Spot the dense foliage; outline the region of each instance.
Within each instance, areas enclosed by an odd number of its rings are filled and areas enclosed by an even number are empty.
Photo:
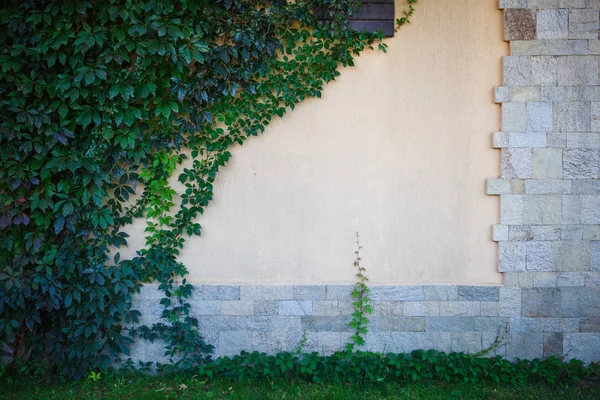
[[[382,50],[381,35],[348,31],[345,25],[359,3],[340,0],[309,0],[288,3],[284,0],[210,0],[188,1],[154,0],[75,0],[12,0],[0,8],[0,338],[2,354],[37,371],[48,370],[75,377],[83,376],[91,368],[107,366],[128,352],[134,337],[163,340],[173,368],[189,368],[203,361],[211,349],[201,338],[196,320],[189,315],[188,299],[193,288],[185,281],[186,267],[176,260],[187,236],[201,234],[197,219],[212,198],[212,184],[219,169],[230,159],[229,147],[263,131],[273,117],[280,117],[304,98],[320,97],[323,85],[339,76],[338,66],[353,66],[353,57],[376,42]],[[148,326],[137,326],[139,312],[132,309],[132,294],[149,280],[159,281],[166,297],[162,300],[164,322]],[[120,259],[119,252],[110,257],[111,250],[127,244],[124,226],[141,217],[148,219],[146,246],[134,259]],[[186,188],[178,197],[169,182],[177,167],[181,172],[177,178]],[[326,10],[327,23],[316,21],[314,9]],[[399,24],[406,23],[416,0],[410,0],[411,7]]]
[[[600,378],[600,365],[593,363],[586,367],[581,361],[575,360],[565,362],[553,356],[544,360],[519,360],[513,363],[499,356],[492,358],[479,358],[463,353],[447,353],[432,351],[415,350],[409,354],[358,352],[345,351],[326,356],[313,353],[300,355],[289,353],[280,353],[276,355],[254,352],[241,354],[232,358],[227,357],[218,359],[200,367],[198,378],[213,379],[223,377],[237,380],[252,379],[265,379],[276,381],[291,379],[300,379],[316,383],[349,383],[354,385],[373,384],[386,381],[405,382],[440,381],[447,382],[471,383],[488,382],[511,384],[522,384],[542,382],[550,384],[569,383],[591,378],[596,379]]]

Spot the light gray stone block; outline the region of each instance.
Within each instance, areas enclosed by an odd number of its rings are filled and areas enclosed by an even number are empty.
[[[467,301],[499,301],[499,287],[491,286],[458,286],[458,300]]]
[[[500,86],[495,88],[495,102],[499,104],[510,101],[510,87]]]
[[[538,9],[553,8],[557,8],[558,6],[558,0],[528,0],[527,5],[528,8]]]
[[[570,286],[585,286],[585,278],[583,272],[561,272],[557,273],[556,281],[557,287]]]
[[[589,241],[557,241],[552,243],[553,251],[553,269],[556,271],[579,271],[588,269],[589,265]]]
[[[600,102],[592,102],[590,106],[590,118],[591,116],[590,128],[592,132],[600,132]]]
[[[533,276],[534,284],[533,282],[533,287],[557,287],[557,277],[555,272],[536,272]]]
[[[567,136],[567,148],[579,148],[596,149],[600,149],[600,134],[596,133],[572,133]]]
[[[302,331],[301,322],[300,316],[236,316],[235,319],[237,329],[244,331]]]
[[[590,101],[583,98],[583,94],[582,93],[585,88],[578,87],[562,86],[546,86],[540,88],[540,101],[562,101],[567,102],[586,101]],[[556,81],[556,73],[555,75],[555,83]]]
[[[600,101],[600,86],[585,86],[579,88],[580,96],[579,100],[582,101],[592,101],[596,102]],[[562,99],[564,100],[556,100],[559,101],[569,101],[571,100],[566,100]],[[600,40],[596,42],[600,42]],[[576,101],[578,100],[574,100],[572,101]]]
[[[542,87],[547,86],[555,86],[557,83],[558,62],[556,57],[542,56],[531,57],[531,81],[533,85]]]
[[[493,231],[492,240],[497,242],[502,241],[508,241],[509,239],[509,227],[504,225],[494,225],[493,227]]]
[[[579,225],[562,225],[561,232],[561,240],[583,240],[583,226]]]
[[[599,158],[598,150],[588,149],[565,149],[563,152],[563,178],[573,179],[598,178]]]
[[[279,315],[285,316],[304,315],[312,315],[313,311],[313,302],[310,300],[295,300],[291,301],[279,301]]]
[[[425,317],[381,317],[379,321],[379,330],[382,331],[410,332],[425,332]]]
[[[371,304],[372,308],[372,312],[374,316],[387,316],[385,317],[394,316],[404,316],[404,303],[400,301],[372,301]],[[350,312],[345,315],[350,315],[353,311],[352,307],[350,307]]]
[[[509,179],[519,178],[523,179],[532,178],[532,150],[525,148],[508,148],[502,150],[502,178]]]
[[[495,132],[493,133],[492,142],[492,147],[497,149],[498,148],[503,148],[508,147],[508,134],[507,134],[503,132]]]
[[[580,224],[581,220],[581,196],[565,195],[567,196],[562,196],[562,224]]]
[[[595,179],[580,179],[578,180],[574,180],[572,184],[572,190],[573,194],[599,195],[600,195],[600,181]]]
[[[587,226],[583,226],[583,239],[586,240],[600,240],[600,226],[598,225],[585,225]]]
[[[580,320],[579,330],[580,332],[585,333],[596,332],[600,332],[600,318],[584,318]]]
[[[253,314],[257,316],[274,316],[279,314],[279,302],[274,300],[264,300],[260,301],[253,301],[254,306],[254,310]]]
[[[515,287],[519,288],[526,287],[533,287],[533,277],[534,273],[530,272],[508,272],[504,274],[504,286],[508,288],[509,287]]]
[[[326,299],[331,300],[347,300],[351,298],[351,294],[353,289],[353,285],[327,285],[326,290]]]
[[[481,308],[480,315],[483,316],[489,317],[494,316],[498,316],[499,312],[499,302],[497,301],[482,301],[481,304]]]
[[[568,10],[564,9],[545,9],[537,11],[537,39],[568,39]]]
[[[326,296],[326,285],[299,285],[293,287],[293,294],[294,300],[325,300]]]
[[[525,132],[527,125],[526,110],[525,103],[507,102],[502,104],[502,121],[503,131],[508,132]]]
[[[408,302],[404,304],[404,316],[440,316],[440,309],[441,305],[440,301],[423,301],[421,302]]]
[[[510,180],[511,188],[511,193],[514,194],[524,194],[525,190],[525,187],[524,180],[520,179],[512,179]]]
[[[511,194],[511,187],[510,180],[502,179],[487,179],[487,195]]]
[[[547,132],[551,131],[553,126],[552,107],[552,103],[548,102],[538,102],[526,103],[527,121],[527,132]]]
[[[562,217],[562,203],[561,196],[557,195],[525,195],[523,198],[523,224],[540,225],[560,224]]]
[[[509,133],[509,147],[518,148],[542,148],[547,146],[547,133],[532,133]]]
[[[523,289],[523,316],[530,317],[547,317],[556,318],[560,317],[575,318],[591,317],[596,318],[600,317],[600,302],[598,302],[600,291],[600,287],[589,287],[584,287],[535,288],[528,289]]]
[[[426,319],[426,331],[429,332],[441,331],[442,332],[455,332],[474,331],[475,327],[475,317],[463,317],[443,316],[438,317],[430,317]]]
[[[475,320],[475,330],[477,331],[498,332],[499,328],[501,331],[507,324],[509,320],[508,318],[496,317],[476,317]]]
[[[581,223],[589,225],[592,224],[600,224],[600,196],[594,195],[581,195]]]
[[[528,242],[526,246],[527,246],[527,256],[526,263],[527,261],[526,269],[529,271],[534,271],[538,272],[545,271],[552,271],[553,266],[552,261],[552,249],[551,242]]]
[[[569,39],[598,39],[598,31],[600,27],[599,14],[598,9],[573,9],[569,11]]]
[[[310,332],[313,331],[320,332],[324,331],[335,332],[351,332],[352,328],[348,325],[353,318],[350,316],[301,316],[302,325],[302,329]]]
[[[526,248],[525,243],[515,242],[499,242],[499,272],[522,271],[526,271]]]
[[[225,331],[219,333],[219,352],[221,356],[231,356],[239,354],[243,350],[247,350],[252,348],[252,333],[250,332],[235,331],[231,332]]]
[[[240,286],[218,285],[203,285],[202,290],[202,298],[205,300],[240,300]]]
[[[589,132],[590,128],[590,104],[581,102],[566,102],[564,103],[555,103],[554,114],[554,129],[560,132]]]
[[[585,285],[588,286],[600,286],[600,272],[584,272]]]
[[[461,352],[471,354],[481,351],[482,347],[482,334],[479,332],[465,332],[459,334],[455,333],[451,334],[451,341],[452,339],[451,348],[452,352]]]
[[[526,250],[525,243],[513,242],[499,242],[498,245],[499,252],[498,271],[502,272],[519,271],[526,271]]]
[[[200,332],[209,331],[233,331],[237,330],[235,318],[237,318],[233,316],[198,316],[199,326]]]
[[[313,301],[312,310],[313,308],[313,315],[318,316],[331,316],[352,315],[353,309],[352,300],[348,299],[349,300],[329,300],[319,301],[317,300]]]
[[[221,314],[221,302],[214,300],[188,300],[191,307],[191,313],[193,316],[210,315],[214,315],[216,316]]]
[[[552,132],[547,134],[547,139],[548,147],[555,148],[562,148],[567,147],[567,137],[566,133],[556,132]]]
[[[509,333],[507,340],[507,358],[512,361],[516,358],[522,358],[531,359],[543,357],[543,333],[539,332],[527,332],[525,333]]]
[[[543,348],[544,354],[542,355],[546,358],[547,357],[554,356],[559,357],[563,356],[563,333],[555,332],[544,332],[543,343]]]
[[[510,317],[521,316],[522,308],[522,297],[521,288],[515,288],[502,287],[498,290],[500,290],[499,313],[498,315],[504,317]]]
[[[134,296],[135,299],[146,300],[161,300],[164,296],[164,292],[158,289],[158,284],[148,283],[140,286],[140,292]],[[201,294],[201,289],[199,291]]]
[[[512,56],[506,56],[503,58],[504,66],[504,86],[508,87],[519,86],[530,86],[531,82],[532,62],[530,57],[522,56],[518,57]]]
[[[585,55],[589,53],[588,44],[586,40],[523,40],[519,41],[512,41],[510,44],[510,49],[511,55],[517,56],[522,55],[544,55],[548,56],[571,55]]]
[[[509,240],[517,242],[520,241],[547,241],[560,240],[561,236],[561,231],[559,226],[547,226],[541,225],[539,226],[509,226]]]
[[[564,339],[563,348],[566,355],[566,360],[577,359],[587,363],[598,361],[600,358],[600,333],[571,333],[569,334],[565,334]]]
[[[479,301],[454,301],[450,302],[440,302],[440,316],[479,316],[481,309]]]
[[[532,150],[532,177],[535,179],[562,179],[562,149],[558,148],[537,148]]]
[[[570,194],[572,187],[572,182],[569,180],[525,180],[525,194]]]
[[[421,286],[370,286],[371,294],[371,299],[376,300],[385,300],[408,301],[421,301],[425,299],[424,288]]]
[[[240,300],[293,300],[293,286],[278,285],[270,286],[261,286],[245,285],[240,287]]]
[[[253,348],[255,351],[264,352],[270,354],[275,354],[281,352],[295,352],[298,348],[302,340],[303,332],[252,332],[253,344]],[[319,350],[318,345],[318,337],[317,333],[311,333],[305,332],[306,342],[303,346],[302,351],[307,353]]]
[[[500,0],[499,7],[500,9],[515,8],[526,8],[527,3],[526,0]]]
[[[573,86],[598,85],[599,81],[599,67],[598,58],[594,56],[589,56],[585,57],[579,56],[570,56],[566,57],[558,57],[558,86]]]
[[[600,268],[600,241],[591,241],[590,244],[590,267],[595,269]]]
[[[517,102],[537,102],[541,101],[541,88],[539,87],[519,86],[507,88],[510,92],[508,101]]]
[[[254,301],[220,301],[221,309],[221,315],[254,315]]]
[[[586,0],[559,0],[559,8],[586,8]]]
[[[341,336],[339,332],[317,332],[317,343],[318,351],[324,355],[328,355],[340,350],[341,350],[342,346]]]

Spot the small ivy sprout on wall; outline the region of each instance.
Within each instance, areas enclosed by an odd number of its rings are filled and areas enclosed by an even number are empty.
[[[357,270],[356,276],[357,280],[351,293],[353,300],[353,306],[352,321],[348,324],[354,329],[351,341],[346,344],[347,351],[353,351],[357,345],[359,347],[365,344],[364,336],[368,333],[367,325],[369,321],[368,317],[372,312],[370,297],[370,291],[367,285],[369,279],[365,274],[366,270],[361,264],[362,259],[360,255],[361,248],[359,233],[356,231],[356,245],[354,266]]]

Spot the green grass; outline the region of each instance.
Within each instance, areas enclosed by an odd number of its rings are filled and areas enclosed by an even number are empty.
[[[517,386],[484,384],[448,384],[433,382],[407,385],[403,384],[387,383],[365,387],[354,387],[344,384],[334,384],[320,385],[297,381],[271,383],[267,382],[234,382],[222,379],[214,382],[204,382],[192,377],[168,376],[157,377],[141,376],[124,376],[108,377],[101,376],[100,380],[62,383],[28,378],[11,379],[7,378],[0,379],[0,399],[25,399],[29,400],[46,399],[83,399],[87,400],[102,399],[292,399],[321,399],[325,400],[338,399],[342,400],[353,399],[532,399],[540,400],[545,399],[559,400],[566,399],[600,399],[600,385],[596,382],[567,387],[540,385]]]

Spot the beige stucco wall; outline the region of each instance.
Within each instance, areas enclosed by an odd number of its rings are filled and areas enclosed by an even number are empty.
[[[191,282],[336,283],[353,282],[354,233],[360,231],[364,264],[373,283],[440,283],[502,284],[502,275],[497,272],[497,245],[491,241],[491,226],[499,220],[498,199],[485,195],[485,179],[499,175],[499,153],[491,148],[491,133],[500,129],[500,106],[493,104],[493,88],[501,84],[501,57],[509,52],[502,38],[502,12],[497,9],[497,0],[422,0],[411,24],[388,40],[388,55],[374,51],[361,55],[354,68],[345,69],[339,79],[325,88],[323,98],[306,101],[283,119],[271,124],[263,136],[249,139],[243,147],[234,148],[231,163],[221,171],[215,186],[214,199],[200,220],[203,236],[189,240],[180,259],[188,266]],[[131,249],[143,244],[143,222],[132,227]],[[397,1],[396,9],[399,14],[403,1]]]

